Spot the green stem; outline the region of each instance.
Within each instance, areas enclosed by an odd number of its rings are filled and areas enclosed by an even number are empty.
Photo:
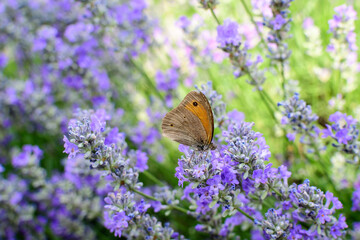
[[[284,65],[284,61],[282,60],[280,64],[280,69],[282,81],[282,88],[283,92],[284,100],[288,97],[287,96],[285,88],[285,80]]]
[[[262,201],[262,204],[269,208],[271,208],[271,206],[268,202]],[[256,201],[260,200],[254,196],[250,196],[250,198]]]
[[[259,90],[258,88],[257,92],[258,92],[260,97],[265,104],[266,108],[268,109],[269,113],[274,121],[275,121],[276,124],[277,122],[277,121],[275,117],[274,112],[270,105],[269,104],[266,100],[264,96],[263,95],[262,90]]]
[[[134,188],[130,188],[130,190],[146,198],[154,201],[158,201],[160,202],[159,200],[152,196],[146,194]]]
[[[327,179],[329,183],[330,183],[334,190],[335,191],[337,192],[335,185],[328,173],[326,169],[327,169],[327,167],[323,162],[321,159],[321,155],[319,150],[316,144],[310,135],[311,143],[315,149],[315,153],[317,157],[317,161],[320,165],[322,169],[322,171]]]
[[[273,190],[279,197],[283,197],[283,195],[277,190],[270,186],[270,184],[268,184],[269,188]]]
[[[208,3],[208,6],[210,10],[212,15],[216,21],[218,25],[222,25],[221,24],[216,15],[213,9],[214,8],[212,8],[210,3]]]
[[[265,104],[272,118],[275,122],[276,124],[277,122],[277,121],[275,117],[274,111],[266,100],[262,92],[264,90],[260,90],[258,86],[256,86],[257,88],[257,92],[259,93],[260,97]],[[250,72],[250,71],[247,70],[246,73],[252,81],[256,83],[256,82]]]
[[[255,219],[244,211],[237,207],[233,207],[252,221],[256,220]]]
[[[267,183],[268,187],[274,191],[279,197],[280,197],[284,196],[278,191],[272,187],[271,186],[269,183]],[[250,177],[249,178],[249,179],[254,180],[254,178]]]
[[[130,190],[148,199],[155,201],[161,202],[160,200],[156,199],[156,198],[146,194],[136,189],[132,188],[130,188]],[[188,214],[188,211],[185,209],[175,205],[171,205],[165,204],[166,205],[170,208],[177,210],[186,214]]]
[[[161,186],[165,186],[164,183],[163,183],[152,174],[148,171],[145,171],[141,173],[143,174],[148,178],[158,185]]]
[[[276,105],[274,101],[273,101],[265,90],[262,90],[262,91],[264,95],[273,107],[275,109],[277,109],[278,108],[277,103]]]

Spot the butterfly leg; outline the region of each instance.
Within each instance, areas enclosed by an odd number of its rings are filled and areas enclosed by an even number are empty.
[[[191,156],[188,160],[188,164],[190,164],[190,163],[194,157],[195,153],[195,151],[194,149]]]
[[[206,157],[205,155],[205,160],[206,160],[210,150],[207,150]]]

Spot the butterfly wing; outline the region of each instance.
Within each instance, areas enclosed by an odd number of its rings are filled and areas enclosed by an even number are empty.
[[[205,95],[201,92],[195,91],[191,91],[190,93],[186,95],[184,99],[179,105],[179,107],[181,106],[188,110],[196,116],[200,120],[202,125],[206,132],[206,138],[202,139],[205,143],[205,145],[210,145],[212,141],[213,137],[214,129],[214,123],[213,114],[210,103],[209,102]]]
[[[205,141],[207,137],[205,128],[202,124],[200,119],[194,114],[190,111],[182,106],[178,106],[166,114],[162,121],[162,131],[163,135],[175,141],[188,146],[196,147],[203,146],[207,144]]]

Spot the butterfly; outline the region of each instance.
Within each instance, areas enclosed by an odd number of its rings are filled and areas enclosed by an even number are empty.
[[[162,121],[162,135],[169,138],[172,140],[187,146],[192,147],[200,151],[204,151],[209,149],[213,150],[217,147],[212,143],[214,131],[214,122],[212,109],[208,100],[202,92],[196,91],[192,91],[185,96],[185,97],[178,106],[166,114]]]

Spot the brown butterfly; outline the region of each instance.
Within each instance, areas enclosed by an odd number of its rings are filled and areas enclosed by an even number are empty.
[[[200,151],[204,151],[209,149],[213,150],[217,148],[212,142],[214,131],[214,122],[212,110],[208,100],[203,93],[196,91],[192,91],[187,94],[181,103],[175,108],[166,114],[162,121],[162,135],[169,138],[172,140],[187,146],[193,147]]]

